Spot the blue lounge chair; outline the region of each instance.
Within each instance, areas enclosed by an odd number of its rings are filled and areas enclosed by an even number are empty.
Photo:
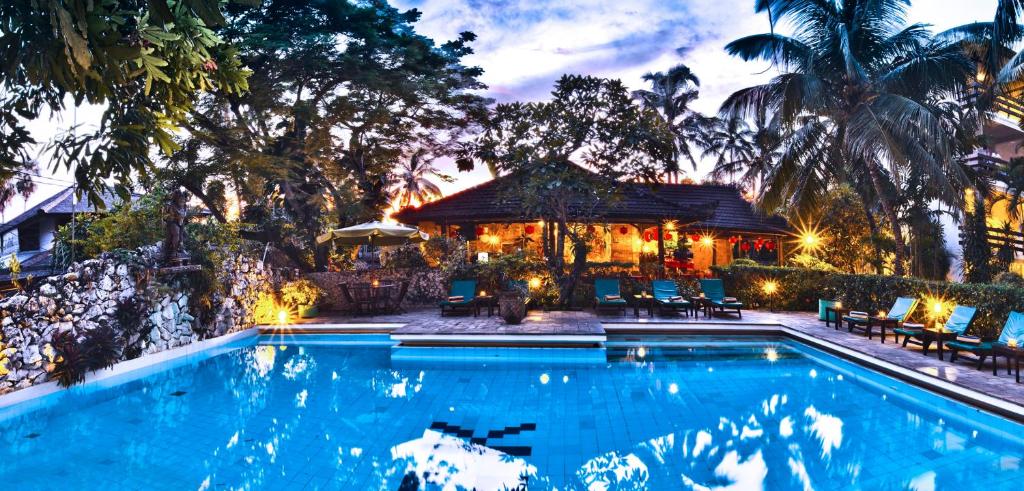
[[[692,304],[687,300],[682,298],[678,291],[676,282],[671,280],[654,280],[652,283],[653,296],[657,306],[662,310],[670,310],[674,312],[682,311],[688,317]]]
[[[451,285],[449,299],[439,303],[442,317],[447,313],[465,312],[467,313],[471,311],[476,312],[474,305],[476,293],[477,280],[472,279],[468,280],[454,280]],[[456,301],[454,297],[463,297]]]
[[[993,343],[966,336],[961,336],[956,340],[945,343],[945,349],[952,351],[950,362],[955,362],[960,352],[969,352],[975,354],[978,358],[978,369],[981,369],[985,358],[992,354]],[[996,343],[1008,344],[1010,340],[1015,340],[1020,345],[1024,345],[1024,314],[1011,311]],[[993,374],[997,368],[993,365]]]
[[[627,301],[621,295],[619,283],[619,279],[609,278],[598,278],[594,280],[595,290],[595,302],[594,307],[596,312],[607,311],[616,311],[624,314],[627,306]]]
[[[704,294],[707,303],[711,308],[713,314],[716,309],[720,312],[724,313],[728,310],[735,310],[738,316],[742,318],[741,310],[744,306],[742,302],[732,299],[727,300],[722,279],[699,279],[701,289]]]
[[[957,305],[951,313],[949,318],[943,326],[946,330],[956,333],[958,335],[964,335],[974,320],[977,309],[973,307]],[[904,323],[902,327],[895,329],[896,341],[899,342],[899,336],[903,334],[904,338],[902,345],[906,347],[909,341],[922,345],[927,352],[931,339],[923,334],[925,325],[921,324]]]
[[[885,323],[895,323],[897,328],[901,327],[916,307],[919,299],[906,297],[898,297],[892,307],[886,315],[885,321],[881,322],[875,320],[868,316],[862,316],[850,314],[843,317],[848,326],[848,331],[852,333],[855,329],[865,331],[869,339],[872,339],[873,329],[877,323],[881,330],[881,342],[884,343],[886,335],[886,327]]]

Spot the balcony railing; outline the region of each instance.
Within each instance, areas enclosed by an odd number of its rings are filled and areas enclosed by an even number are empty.
[[[964,164],[976,170],[981,173],[993,176],[998,176],[1002,171],[1002,167],[1006,165],[1007,161],[1001,158],[995,156],[982,153],[977,153],[964,159]]]

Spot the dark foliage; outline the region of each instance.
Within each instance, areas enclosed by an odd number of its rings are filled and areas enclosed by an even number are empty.
[[[88,363],[82,348],[74,334],[70,331],[58,331],[53,335],[51,343],[55,353],[54,368],[50,375],[61,387],[67,387],[83,381],[88,370]]]
[[[119,302],[115,311],[114,320],[124,339],[124,345],[123,352],[125,359],[133,359],[141,356],[141,343],[138,342],[145,317],[148,312],[148,302],[137,295],[133,295]]]
[[[122,350],[122,339],[111,326],[100,326],[85,333],[80,347],[87,369],[93,371],[111,367],[120,359]]]

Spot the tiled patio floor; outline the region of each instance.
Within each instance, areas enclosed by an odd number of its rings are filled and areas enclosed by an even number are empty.
[[[782,326],[903,367],[1024,406],[1024,384],[1017,384],[1012,375],[1008,375],[1002,360],[998,375],[993,376],[991,361],[986,361],[984,370],[977,370],[975,358],[966,357],[950,364],[948,352],[945,361],[939,360],[934,349],[924,357],[919,346],[911,345],[905,348],[894,342],[891,335],[883,345],[877,336],[871,341],[861,334],[827,328],[813,313],[745,311],[742,320],[733,316],[709,318],[698,317],[634,317],[631,310],[625,315],[596,315],[592,312],[554,312],[532,311],[522,325],[514,326],[507,325],[497,316],[440,316],[437,308],[415,310],[403,314],[355,317],[339,314],[330,314],[302,322],[308,324],[386,323],[403,324],[391,331],[396,334],[501,334],[505,335],[528,334],[592,335],[605,333],[602,323],[615,326],[618,332],[628,331],[633,325],[640,331],[644,326],[665,327],[672,325],[755,327],[760,326]]]

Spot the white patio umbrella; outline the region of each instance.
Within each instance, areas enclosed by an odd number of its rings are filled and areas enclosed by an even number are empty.
[[[414,227],[398,223],[385,223],[377,221],[373,221],[343,228],[331,230],[317,237],[318,244],[333,242],[344,245],[364,245],[387,246],[422,242],[428,239],[429,235]]]

